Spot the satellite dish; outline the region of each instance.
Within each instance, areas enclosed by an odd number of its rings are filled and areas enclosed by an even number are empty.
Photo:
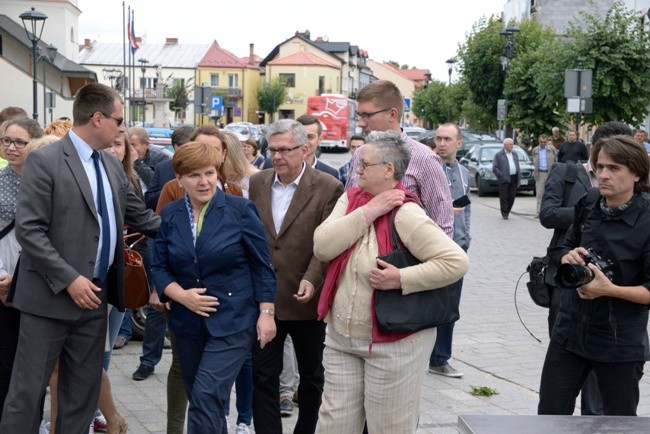
[[[326,35],[325,34],[322,38],[322,41],[325,42],[329,42],[329,37]]]

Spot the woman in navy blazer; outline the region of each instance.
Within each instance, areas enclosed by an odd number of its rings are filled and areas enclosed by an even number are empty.
[[[264,228],[253,203],[243,198],[224,194],[217,187],[218,168],[223,158],[214,146],[193,141],[181,147],[173,157],[173,165],[178,181],[187,193],[184,198],[166,205],[162,210],[162,222],[156,239],[152,278],[162,302],[173,300],[170,315],[170,327],[176,336],[183,381],[190,403],[188,413],[188,433],[227,433],[223,403],[229,394],[236,376],[256,337],[262,346],[275,337],[274,307],[275,291],[275,277],[271,262]]]

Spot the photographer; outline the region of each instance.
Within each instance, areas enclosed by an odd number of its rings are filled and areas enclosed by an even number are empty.
[[[650,298],[650,231],[650,201],[643,193],[650,191],[648,176],[650,172],[650,161],[645,149],[628,136],[615,136],[599,140],[592,149],[591,160],[598,178],[600,197],[590,204],[584,196],[576,205],[573,226],[568,230],[561,263],[588,267],[582,270],[587,282],[574,289],[566,289],[557,315],[543,369],[540,388],[539,414],[569,415],[573,413],[577,396],[588,373],[593,369],[596,373],[606,415],[635,415],[639,399],[639,384],[645,361],[650,358],[647,327]],[[607,277],[594,262],[604,268],[612,278]],[[601,258],[589,257],[587,248]]]
[[[585,195],[591,187],[598,187],[598,181],[590,161],[583,163],[556,163],[552,165],[544,190],[540,212],[540,223],[545,227],[554,230],[553,235],[548,247],[549,254],[555,257],[554,252],[563,248],[566,234],[574,219],[574,208],[579,199]],[[548,292],[549,305],[548,322],[549,337],[553,328],[564,290],[557,287],[553,279],[561,258],[561,255],[548,264],[546,271],[546,285]],[[588,376],[582,387],[580,408],[582,415],[603,415],[602,402],[593,370]],[[621,122],[612,121],[604,123],[597,128],[592,137],[592,144],[603,138],[622,134],[632,137],[633,133],[630,127]]]

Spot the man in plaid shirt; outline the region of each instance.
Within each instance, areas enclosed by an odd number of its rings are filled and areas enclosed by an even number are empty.
[[[453,239],[454,219],[449,183],[443,170],[440,157],[425,145],[412,139],[402,132],[402,137],[411,147],[411,161],[401,182],[406,189],[417,194],[430,217],[434,220],[449,237]],[[357,125],[367,134],[371,131],[401,131],[400,122],[402,118],[404,101],[401,93],[395,84],[387,80],[378,80],[366,86],[359,91],[357,102]],[[359,176],[354,169],[357,165],[361,153],[356,152],[352,159],[346,187],[349,188],[357,185]]]

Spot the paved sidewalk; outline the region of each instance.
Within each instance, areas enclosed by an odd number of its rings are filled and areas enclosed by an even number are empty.
[[[485,415],[536,415],[540,374],[548,340],[546,320],[547,310],[534,305],[528,295],[525,285],[526,277],[522,278],[517,291],[517,302],[521,316],[528,327],[542,342],[535,341],[520,323],[515,309],[514,298],[515,284],[533,255],[543,255],[552,232],[544,229],[535,218],[535,198],[527,195],[518,196],[509,220],[502,220],[498,206],[498,197],[479,198],[472,193],[472,244],[469,251],[470,270],[465,279],[461,304],[461,318],[455,329],[453,366],[465,374],[462,379],[451,379],[427,373],[421,394],[419,434],[430,433],[440,434],[455,433],[458,415],[478,414]],[[130,342],[125,348],[113,352],[112,365],[109,372],[118,407],[125,415],[129,423],[131,433],[164,433],[166,425],[166,378],[171,360],[171,352],[167,349],[153,376],[144,381],[137,382],[130,379],[138,364],[142,346],[137,342]],[[638,411],[640,416],[650,416],[650,385],[647,376],[641,380],[641,400]],[[470,394],[472,385],[495,387],[500,394],[490,397],[475,397]],[[285,419],[285,433],[292,432],[295,416]],[[232,420],[236,418],[233,398],[231,405],[233,409]]]

